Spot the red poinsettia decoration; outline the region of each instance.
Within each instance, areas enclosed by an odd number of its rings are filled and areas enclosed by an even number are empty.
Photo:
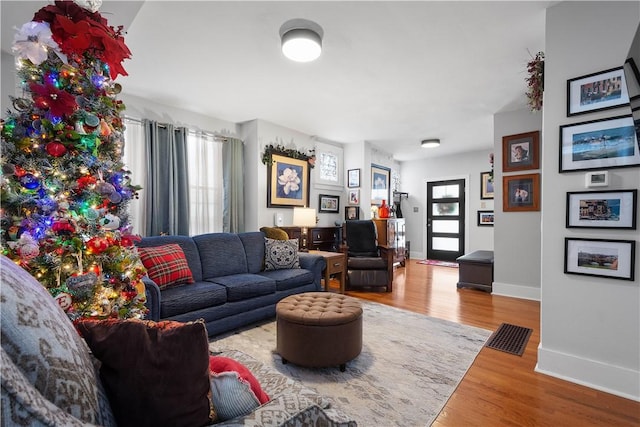
[[[59,117],[72,114],[77,106],[75,97],[71,94],[63,90],[57,89],[52,83],[46,82],[43,86],[32,81],[29,86],[36,106],[43,109],[48,109],[52,115]]]
[[[122,65],[123,60],[131,57],[131,52],[125,44],[121,26],[116,30],[107,24],[107,20],[102,17],[99,13],[86,10],[71,1],[56,0],[54,5],[45,6],[34,15],[33,21],[49,22],[54,39],[58,44],[63,53],[70,56],[82,56],[85,52],[89,52],[109,66],[110,76],[113,80],[119,75],[128,75]]]

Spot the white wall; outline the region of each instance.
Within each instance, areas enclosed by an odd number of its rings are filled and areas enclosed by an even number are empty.
[[[520,110],[509,112],[499,113],[494,116],[495,207],[495,217],[494,238],[495,242],[494,257],[494,280],[492,293],[496,294],[536,300],[540,300],[541,224],[541,212],[503,212],[502,179],[502,138],[505,136],[540,130],[542,126],[542,112],[533,113],[528,110]],[[504,175],[513,175],[535,173],[539,174],[540,170],[527,170],[519,172],[509,172]],[[546,175],[542,174],[541,179],[545,179]],[[542,141],[541,146],[546,145]]]
[[[1,63],[0,61],[2,80],[1,78],[0,95],[1,100],[0,105],[3,119],[6,115],[7,109],[11,107],[11,101],[8,96],[16,96],[16,80],[15,61],[14,56],[2,51],[1,54]]]
[[[468,200],[466,209],[468,234],[465,244],[465,252],[476,250],[494,250],[494,227],[477,227],[477,210],[494,210],[494,200],[480,200],[480,174],[490,170],[489,155],[492,150],[483,150],[462,153],[451,156],[437,157],[420,160],[402,162],[401,177],[401,190],[409,193],[408,199],[402,202],[402,208],[406,223],[406,239],[411,242],[410,258],[426,258],[425,236],[426,226],[426,182],[435,179],[454,179],[466,176],[468,184],[467,188]]]
[[[544,178],[542,182],[542,258],[541,281],[541,339],[538,351],[537,371],[545,373],[635,400],[640,400],[640,289],[638,275],[640,248],[635,249],[636,278],[634,282],[564,274],[564,237],[640,240],[640,231],[632,231],[565,228],[566,191],[584,191],[584,172],[558,173],[559,126],[629,113],[629,108],[621,108],[573,117],[566,117],[566,83],[568,79],[623,65],[640,19],[640,2],[563,2],[547,10],[544,110],[543,115],[543,159]],[[640,187],[640,167],[609,170],[610,190],[636,188]]]

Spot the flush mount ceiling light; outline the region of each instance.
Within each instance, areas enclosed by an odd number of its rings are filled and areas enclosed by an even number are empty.
[[[426,139],[421,142],[421,146],[424,148],[435,148],[440,146],[440,139],[434,138],[430,139]]]
[[[323,30],[317,23],[304,19],[291,19],[283,24],[280,29],[281,45],[283,54],[288,58],[294,61],[301,62],[309,62],[315,60],[320,56],[322,49]]]

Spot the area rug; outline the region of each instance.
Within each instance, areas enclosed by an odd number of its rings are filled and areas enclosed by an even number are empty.
[[[430,426],[460,382],[490,335],[491,331],[462,325],[371,302],[362,301],[364,313],[363,322],[363,352],[346,366],[346,372],[341,372],[338,367],[315,369],[299,367],[291,363],[284,365],[276,351],[276,333],[275,320],[212,341],[209,348],[213,351],[238,350],[250,355],[285,375],[299,381],[330,399],[332,405],[351,417],[361,426]]]
[[[431,265],[448,267],[457,268],[459,267],[458,264],[459,263],[447,261],[433,260],[432,260],[427,259],[416,262],[419,264]]]
[[[522,356],[525,350],[527,343],[532,332],[532,329],[506,323],[502,323],[496,331],[491,336],[484,346],[515,355]]]

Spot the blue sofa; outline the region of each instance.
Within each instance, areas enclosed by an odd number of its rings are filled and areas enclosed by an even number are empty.
[[[145,237],[136,246],[141,247],[157,246],[174,243],[178,244],[184,252],[195,282],[162,290],[148,277],[144,278],[149,311],[147,318],[151,320],[171,320],[185,322],[202,318],[205,322],[209,336],[215,336],[261,320],[275,316],[275,307],[278,301],[289,295],[305,292],[322,290],[321,283],[322,272],[326,264],[321,256],[304,253],[299,254],[301,269],[291,269],[264,271],[265,235],[261,232],[215,233],[192,236],[165,236]]]

